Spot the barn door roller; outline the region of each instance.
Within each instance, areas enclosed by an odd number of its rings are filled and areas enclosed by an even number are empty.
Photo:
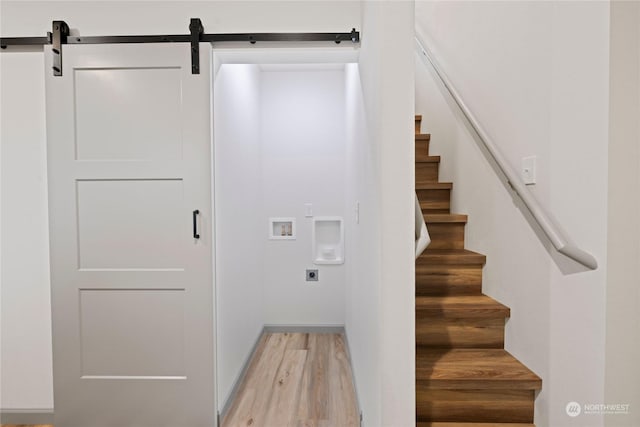
[[[201,20],[198,18],[191,18],[189,27],[191,35],[191,52],[192,74],[200,74],[199,47],[200,40],[204,30]]]
[[[62,45],[66,44],[69,33],[69,26],[63,21],[53,21],[52,26],[52,33],[48,33],[51,40],[53,56],[53,70],[54,76],[62,76]]]
[[[342,33],[236,33],[206,34],[200,18],[191,18],[188,35],[141,35],[119,36],[92,36],[86,37],[70,36],[69,27],[65,21],[53,21],[52,30],[46,37],[8,37],[0,38],[0,46],[3,50],[10,46],[25,46],[50,45],[54,56],[53,61],[53,76],[62,76],[63,44],[102,44],[125,43],[190,43],[192,64],[191,65],[192,74],[200,74],[199,51],[199,43],[204,42],[216,43],[225,42],[248,42],[252,44],[259,42],[332,42],[339,44],[343,41],[349,41],[355,44],[360,43],[360,34],[354,27],[350,32]]]

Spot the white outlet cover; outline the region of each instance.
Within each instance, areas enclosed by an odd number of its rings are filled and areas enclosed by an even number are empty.
[[[521,171],[524,184],[529,185],[536,185],[536,164],[537,156],[530,156],[522,158],[522,169]]]

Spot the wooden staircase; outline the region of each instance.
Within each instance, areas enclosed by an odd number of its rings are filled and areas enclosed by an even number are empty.
[[[464,249],[464,241],[467,216],[450,213],[450,197],[453,184],[438,182],[440,157],[429,155],[430,135],[420,133],[421,116],[415,116],[416,190],[432,242],[427,249],[416,261],[416,423],[417,427],[533,427],[535,392],[541,388],[541,379],[527,368],[504,349],[504,324],[510,313],[509,308],[482,293],[482,270],[486,260],[486,256]]]

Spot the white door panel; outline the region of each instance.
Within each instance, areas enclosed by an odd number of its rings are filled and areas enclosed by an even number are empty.
[[[51,54],[46,54],[48,160],[51,251],[55,427],[128,426],[212,427],[215,423],[213,305],[211,224],[210,45],[200,44],[201,75],[192,75],[189,44],[65,45],[63,49],[63,77],[53,77]],[[193,238],[193,211],[197,209],[200,239]]]
[[[136,69],[83,69],[75,71],[76,135],[76,154],[78,160],[141,160],[178,159],[182,157],[181,112],[182,103],[181,68],[138,68]],[[105,102],[94,102],[97,98]]]
[[[160,378],[164,377],[184,379],[186,375],[184,359],[184,341],[185,293],[183,289],[83,289],[80,292],[80,320],[81,330],[82,378],[97,377],[111,378],[146,377]]]
[[[184,269],[184,252],[175,250],[187,239],[188,235],[182,226],[184,214],[183,197],[183,181],[178,179],[170,180],[87,180],[77,181],[78,249],[80,269]]]

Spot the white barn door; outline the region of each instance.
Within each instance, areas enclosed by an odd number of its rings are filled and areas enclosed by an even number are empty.
[[[211,85],[210,68],[211,46],[202,42],[200,49],[201,74],[192,75],[189,44],[64,45],[63,50],[63,77],[52,76],[52,54],[46,53],[46,82],[54,376],[55,427],[162,427],[211,427],[215,424],[211,198]]]

